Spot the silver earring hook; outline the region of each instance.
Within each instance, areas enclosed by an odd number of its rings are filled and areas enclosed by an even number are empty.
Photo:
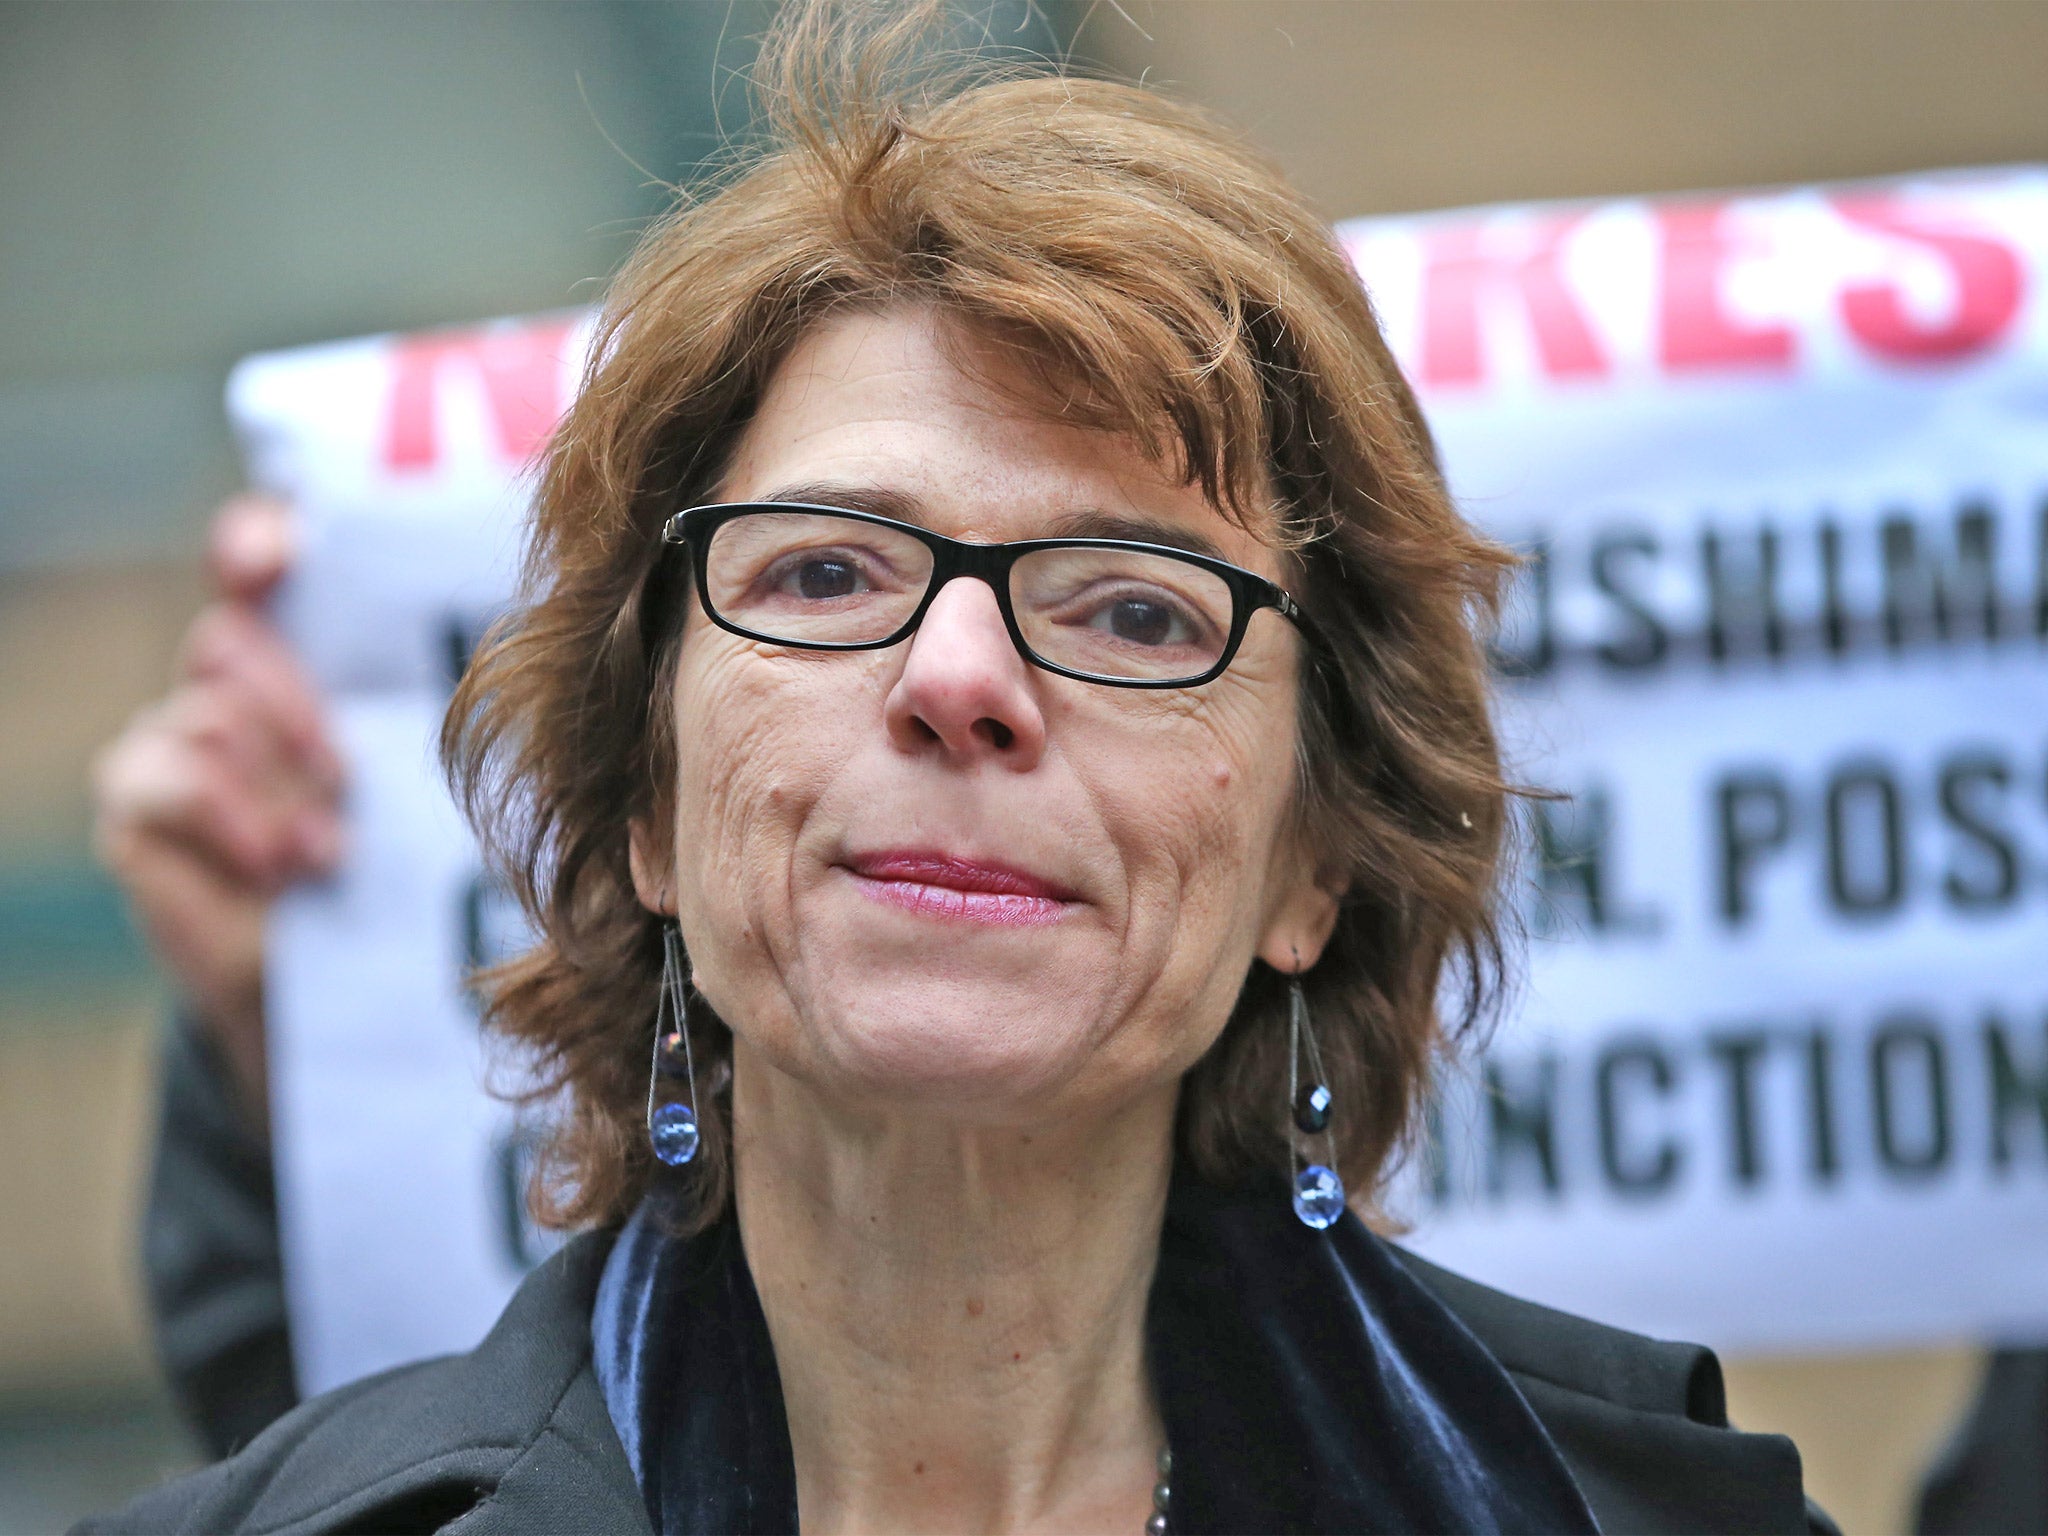
[[[1299,1088],[1297,1066],[1300,1042],[1306,1038],[1313,1081],[1326,1086],[1328,1081],[1309,1015],[1302,980],[1304,972],[1297,947],[1289,946],[1295,969],[1289,975],[1290,1009],[1290,1073],[1289,1096],[1290,1111],[1297,1099]]]
[[[681,1037],[690,1087],[691,1107],[695,1110],[694,1066],[692,1046],[686,1011],[686,990],[685,969],[678,926],[671,921],[663,930],[665,990],[675,1031]]]

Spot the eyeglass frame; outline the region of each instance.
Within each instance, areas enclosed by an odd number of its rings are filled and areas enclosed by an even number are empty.
[[[1015,650],[1027,663],[1059,676],[1107,686],[1158,690],[1202,687],[1223,674],[1237,654],[1254,613],[1267,607],[1281,613],[1313,646],[1324,646],[1323,635],[1296,598],[1274,582],[1228,562],[1193,551],[1140,541],[1083,537],[1059,537],[990,543],[957,540],[923,527],[855,509],[792,501],[701,504],[675,513],[663,524],[663,545],[688,547],[699,605],[713,624],[744,639],[794,649],[847,652],[885,649],[901,643],[918,630],[932,602],[944,587],[962,576],[981,580],[991,588]],[[1207,671],[1187,679],[1126,678],[1085,672],[1059,665],[1037,654],[1025,639],[1013,610],[1009,579],[1015,563],[1027,554],[1054,548],[1111,549],[1167,557],[1209,572],[1223,581],[1231,593],[1233,608],[1230,630],[1216,660]],[[749,514],[794,512],[826,515],[886,528],[912,537],[932,551],[933,563],[924,594],[906,621],[887,637],[871,641],[833,642],[792,640],[748,629],[722,615],[709,597],[708,562],[712,537],[727,523]]]

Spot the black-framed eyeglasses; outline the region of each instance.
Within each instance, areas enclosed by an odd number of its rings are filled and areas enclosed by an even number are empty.
[[[711,621],[736,635],[777,645],[820,650],[870,650],[896,645],[917,629],[937,592],[959,576],[979,578],[991,587],[1013,643],[1029,663],[1062,676],[1119,687],[1184,688],[1209,683],[1229,667],[1255,611],[1272,607],[1314,640],[1315,630],[1295,599],[1275,583],[1227,562],[1166,546],[1103,538],[1050,538],[991,544],[965,542],[870,513],[799,503],[769,502],[704,505],[675,514],[664,527],[665,541],[689,547],[700,602]]]

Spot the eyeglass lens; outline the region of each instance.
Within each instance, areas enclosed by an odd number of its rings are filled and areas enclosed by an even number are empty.
[[[765,639],[800,645],[846,645],[879,642],[898,632],[917,610],[933,575],[932,548],[900,529],[814,512],[749,512],[720,525],[706,552],[707,600],[727,622]],[[1010,604],[1026,644],[1039,658],[1063,669],[1106,678],[1170,681],[1200,677],[1213,669],[1229,640],[1234,610],[1232,589],[1220,576],[1184,560],[1141,551],[1078,546],[1032,551],[1016,560],[1010,573]]]

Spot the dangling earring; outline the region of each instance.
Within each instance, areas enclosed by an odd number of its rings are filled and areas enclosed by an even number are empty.
[[[678,928],[671,922],[663,927],[663,971],[659,996],[648,1095],[647,1128],[655,1156],[669,1167],[688,1164],[697,1154],[700,1142],[693,1060],[685,1002],[682,953]],[[679,1075],[687,1082],[688,1103],[671,1100],[657,1104],[658,1091],[665,1080],[671,1085]]]
[[[1290,1137],[1294,1175],[1292,1200],[1294,1212],[1305,1225],[1318,1230],[1329,1228],[1343,1213],[1347,1196],[1335,1167],[1329,1130],[1333,1100],[1311,1025],[1296,954],[1297,970],[1289,976],[1290,1028],[1289,1106],[1295,1135]],[[1325,1161],[1311,1161],[1306,1146],[1311,1138],[1322,1136]],[[1308,1050],[1309,1079],[1304,1083],[1301,1074],[1301,1046],[1305,1037]]]

